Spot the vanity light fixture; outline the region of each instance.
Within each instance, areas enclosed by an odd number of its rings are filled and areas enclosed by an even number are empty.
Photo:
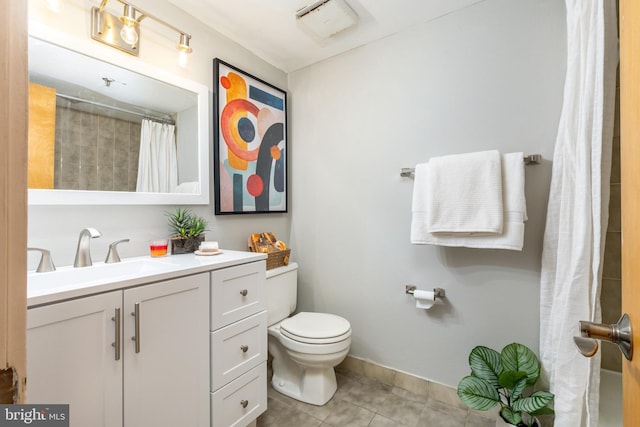
[[[186,60],[186,55],[192,52],[190,45],[191,35],[144,11],[129,2],[122,0],[116,0],[124,6],[122,15],[117,17],[104,9],[110,0],[102,0],[99,7],[92,7],[92,38],[96,40],[135,56],[139,55],[140,23],[144,18],[149,18],[163,25],[179,34],[179,42],[177,46],[181,56],[181,62]],[[182,56],[185,56],[183,61]]]
[[[188,59],[188,54],[192,52],[192,48],[190,46],[190,37],[185,34],[181,34],[179,43],[177,47],[179,54],[178,62],[181,67],[186,67],[188,62],[187,57]]]

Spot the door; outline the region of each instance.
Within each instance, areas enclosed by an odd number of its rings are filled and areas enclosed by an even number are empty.
[[[635,353],[632,361],[623,360],[623,426],[628,427],[636,426],[640,417],[640,346],[640,224],[639,216],[640,208],[640,3],[636,0],[620,0],[620,55],[621,141],[622,235],[622,312],[629,314],[634,331],[633,344]]]
[[[124,425],[128,427],[172,427],[179,426],[204,427],[209,425],[209,370],[208,366],[209,346],[208,328],[209,322],[209,273],[195,275],[130,289],[124,291],[124,321],[123,344],[125,369],[124,382]]]
[[[0,403],[23,402],[26,382],[25,335],[26,307],[26,287],[27,207],[26,196],[27,174],[26,160],[27,152],[27,96],[28,92],[27,47],[27,2],[19,0],[0,1],[0,55],[3,59],[3,69],[0,81],[0,201],[2,208],[0,212]]]
[[[122,427],[122,360],[118,356],[119,348],[114,345],[120,334],[115,330],[120,323],[115,320],[116,311],[122,304],[122,291],[109,293],[30,309],[27,314],[27,369],[29,389],[27,399],[28,403],[69,404],[70,427],[94,426],[113,427]]]

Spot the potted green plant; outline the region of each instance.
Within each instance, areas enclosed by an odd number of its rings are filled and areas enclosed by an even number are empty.
[[[205,219],[194,214],[187,208],[177,208],[172,212],[167,214],[169,226],[171,230],[171,246],[173,254],[180,254],[193,252],[199,248],[200,244],[205,238],[204,232],[207,231],[207,227],[208,223]]]
[[[475,347],[469,355],[470,375],[463,378],[458,385],[457,392],[463,403],[470,408],[485,411],[493,408],[497,405],[501,405],[500,416],[508,424],[521,427],[528,426],[539,426],[537,416],[554,414],[553,410],[547,406],[554,399],[554,394],[546,391],[536,391],[531,394],[531,389],[539,379],[540,373],[540,364],[534,352],[524,345],[517,343],[513,343],[504,347],[500,353],[492,349],[482,346]]]

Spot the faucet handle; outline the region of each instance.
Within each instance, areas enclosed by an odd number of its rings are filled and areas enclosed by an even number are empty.
[[[41,252],[41,258],[38,266],[35,272],[48,272],[55,271],[56,269],[51,257],[49,250],[41,248],[30,247],[26,249]]]
[[[117,245],[124,242],[128,242],[131,240],[129,239],[121,239],[110,244],[109,247],[108,253],[106,258],[105,263],[116,263],[121,261],[120,257],[117,250]]]

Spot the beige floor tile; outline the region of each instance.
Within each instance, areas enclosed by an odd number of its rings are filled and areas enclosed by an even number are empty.
[[[496,423],[496,419],[490,419],[473,413],[469,413],[465,427],[495,427]]]
[[[388,385],[383,384],[376,380],[372,382],[358,382],[358,385],[353,385],[346,394],[339,396],[345,401],[347,401],[375,412],[389,396],[392,395],[392,387]]]
[[[390,385],[394,385],[394,378],[396,374],[396,371],[376,364],[365,361],[364,366],[364,376],[375,379],[385,384]]]
[[[369,427],[398,427],[399,425],[398,423],[379,414],[376,414],[369,425]]]
[[[408,399],[392,394],[378,408],[378,414],[382,415],[403,425],[412,426],[416,425],[427,403]]]
[[[339,401],[337,404],[333,412],[329,415],[325,421],[325,423],[331,426],[340,427],[350,426],[355,427],[365,427],[369,425],[376,413],[362,407],[346,401]]]
[[[430,399],[423,411],[417,424],[421,426],[438,427],[460,427],[465,425],[468,411],[445,404],[439,401]]]
[[[429,383],[429,398],[461,409],[467,409],[461,401],[457,394],[457,390],[434,382]]]
[[[429,381],[401,372],[397,372],[394,378],[394,383],[393,385],[402,389],[410,391],[416,394],[422,395],[426,398],[428,394]]]
[[[424,427],[492,427],[496,424],[491,413],[480,413],[476,411],[469,411],[460,401],[454,389],[397,372],[393,379],[394,385],[385,384],[379,379],[371,378],[347,369],[342,366],[336,370],[338,390],[331,400],[324,406],[309,405],[281,394],[273,389],[269,382],[268,391],[268,410],[257,419],[257,427]],[[358,368],[364,370],[363,365],[359,363]],[[404,384],[407,388],[399,387]]]

